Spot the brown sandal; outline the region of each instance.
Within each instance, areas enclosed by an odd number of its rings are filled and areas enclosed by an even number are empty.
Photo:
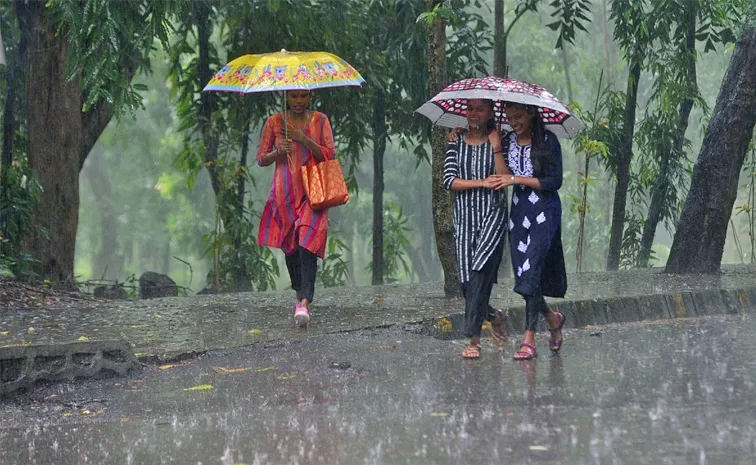
[[[501,350],[505,347],[506,337],[506,329],[505,325],[506,317],[502,310],[496,310],[496,316],[491,322],[491,337],[492,343],[496,348]]]
[[[480,359],[481,347],[478,345],[468,345],[461,354],[462,357],[466,359]]]

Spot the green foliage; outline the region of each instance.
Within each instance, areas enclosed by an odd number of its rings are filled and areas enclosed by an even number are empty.
[[[749,238],[750,240],[750,250],[749,259],[750,263],[756,263],[756,167],[756,138],[751,143],[748,157],[743,167],[743,171],[746,176],[747,182],[739,187],[747,192],[744,203],[735,207],[736,216],[743,214],[746,218]]]
[[[131,83],[131,79],[138,70],[149,70],[148,56],[156,39],[167,47],[169,30],[169,17],[180,2],[166,2],[150,0],[121,1],[115,2],[108,0],[50,0],[46,6],[57,22],[59,34],[65,34],[69,44],[67,71],[69,81],[81,75],[81,88],[85,96],[83,111],[87,111],[97,104],[111,104],[118,115],[141,107],[140,88]]]
[[[341,240],[334,236],[338,233],[335,231],[330,231],[331,236],[328,240],[325,257],[322,261],[322,264],[317,276],[317,282],[324,287],[334,287],[347,285],[349,272],[349,263],[346,259],[345,253],[350,251],[349,247]]]
[[[384,251],[383,255],[384,265],[384,278],[386,283],[393,283],[398,281],[401,273],[407,274],[411,273],[409,265],[406,258],[407,250],[412,246],[408,236],[412,230],[409,226],[409,218],[404,216],[402,207],[393,202],[389,202],[384,205],[384,220],[383,239]],[[372,261],[367,265],[367,269],[372,267]]]
[[[555,9],[551,16],[557,18],[557,20],[547,25],[550,29],[560,32],[557,41],[555,48],[559,49],[564,47],[564,42],[574,43],[576,30],[580,30],[587,32],[585,24],[590,22],[589,15],[591,11],[591,0],[552,0],[551,6]]]
[[[262,291],[275,288],[275,278],[279,273],[278,266],[270,249],[258,245],[254,231],[259,220],[253,208],[253,202],[245,203],[238,195],[239,179],[248,178],[247,169],[235,160],[221,158],[214,162],[219,184],[216,199],[216,225],[212,233],[205,235],[204,239],[207,245],[207,257],[213,260],[214,265],[207,278],[207,284],[215,287],[217,291],[233,291],[254,289]]]
[[[0,238],[0,275],[11,276],[27,281],[36,278],[33,268],[37,261],[23,249],[22,239],[26,231],[38,227],[32,223],[33,213],[35,209],[39,204],[42,189],[25,160],[20,162],[15,162],[9,167],[3,167],[4,172],[2,178],[5,182],[5,186],[0,186]]]

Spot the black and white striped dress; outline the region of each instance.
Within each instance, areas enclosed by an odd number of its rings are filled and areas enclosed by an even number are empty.
[[[476,188],[467,190],[455,191],[454,213],[453,217],[458,265],[461,283],[469,282],[472,271],[480,271],[503,239],[505,232],[505,221],[507,212],[506,193],[504,189],[498,191],[486,188]],[[445,158],[443,182],[446,189],[450,191],[453,181],[458,178],[465,180],[481,180],[495,173],[493,147],[488,139],[481,145],[469,145],[461,136],[458,141],[449,143]]]

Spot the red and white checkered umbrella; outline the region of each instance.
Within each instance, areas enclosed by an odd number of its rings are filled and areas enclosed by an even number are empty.
[[[584,128],[584,124],[567,109],[556,97],[543,87],[509,78],[489,76],[482,78],[469,78],[453,83],[420,107],[415,111],[427,117],[436,125],[453,128],[467,126],[466,112],[469,99],[488,99],[494,101],[494,110],[497,123],[506,129],[511,129],[504,110],[506,103],[518,103],[537,107],[539,114],[547,129],[560,138],[570,138]]]

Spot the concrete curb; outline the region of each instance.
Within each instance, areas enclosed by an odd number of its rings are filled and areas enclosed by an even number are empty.
[[[739,289],[720,289],[641,296],[616,297],[601,299],[555,301],[550,303],[550,308],[563,312],[567,317],[565,328],[572,328],[649,320],[656,320],[713,315],[742,314],[749,312],[756,306],[756,287]],[[422,321],[420,333],[442,339],[464,339],[464,313],[461,312]],[[505,309],[507,316],[506,326],[509,334],[516,334],[523,331],[525,314],[524,306]],[[490,325],[485,323],[483,336],[490,335]],[[542,321],[538,330],[546,330]]]
[[[82,341],[58,344],[22,345],[0,347],[0,396],[22,389],[32,387],[37,381],[51,381],[72,380],[79,378],[105,377],[113,375],[124,376],[130,372],[141,370],[141,366],[128,343],[119,339],[112,340]]]

